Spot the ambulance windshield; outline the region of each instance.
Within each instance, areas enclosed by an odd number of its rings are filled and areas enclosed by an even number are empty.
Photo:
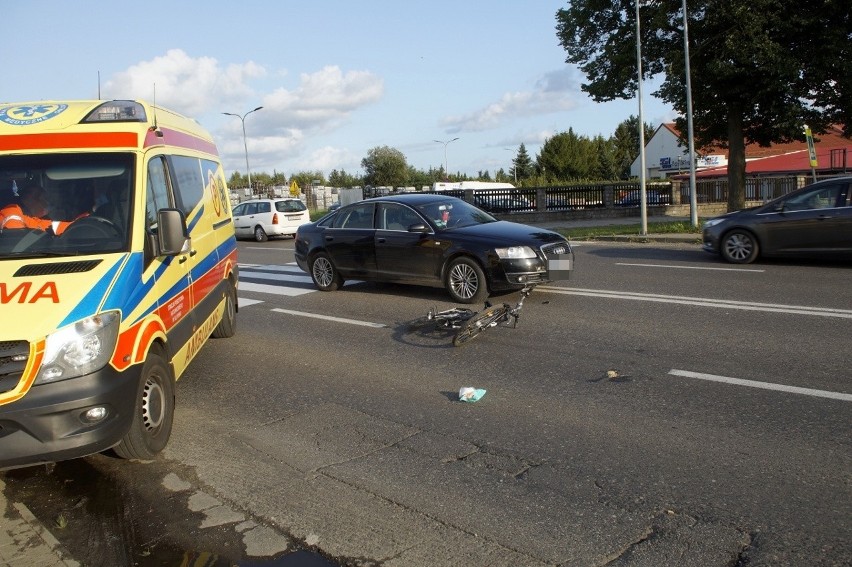
[[[125,251],[129,245],[129,212],[132,201],[132,181],[134,177],[134,155],[127,153],[115,153],[67,154],[48,153],[39,155],[13,156],[0,156],[0,260],[8,257],[94,254]]]

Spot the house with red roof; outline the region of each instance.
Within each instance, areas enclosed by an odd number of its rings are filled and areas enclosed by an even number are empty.
[[[812,173],[807,143],[797,141],[764,147],[754,144],[748,144],[745,149],[746,157],[746,176],[794,176],[815,174],[821,176],[852,173],[852,139],[844,137],[841,126],[832,126],[827,132],[813,136],[817,162],[817,166]],[[689,162],[688,149],[674,123],[665,123],[659,127],[645,145],[646,175],[647,179],[662,178],[682,178],[689,175]],[[728,149],[711,146],[696,150],[696,177],[704,178],[727,177]],[[631,165],[631,175],[639,177],[639,157]]]

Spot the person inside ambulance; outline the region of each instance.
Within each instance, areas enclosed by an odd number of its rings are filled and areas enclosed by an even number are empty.
[[[48,213],[48,204],[46,192],[40,185],[30,184],[20,191],[18,200],[11,203],[0,209],[0,232],[11,229],[36,229],[52,233],[58,236],[70,225],[71,221],[54,221],[46,217]]]

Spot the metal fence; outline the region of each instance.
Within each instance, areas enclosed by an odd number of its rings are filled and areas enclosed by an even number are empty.
[[[460,198],[492,213],[548,212],[627,208],[640,206],[640,184],[636,182],[613,182],[576,185],[505,189],[426,191]],[[766,202],[791,192],[812,182],[809,176],[763,177],[746,179],[745,200],[750,203]],[[668,180],[646,182],[646,204],[650,207],[664,207],[672,205],[687,205],[691,202],[689,181]],[[728,199],[728,182],[726,178],[696,180],[696,199],[699,204],[726,204]],[[364,198],[386,195],[396,193],[390,187],[372,188],[364,188]]]

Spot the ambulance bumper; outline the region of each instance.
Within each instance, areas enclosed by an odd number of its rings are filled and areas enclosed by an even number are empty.
[[[0,406],[0,470],[27,466],[76,458],[103,451],[117,444],[129,430],[132,420],[142,366],[138,365],[119,373],[108,364],[104,369],[86,376],[32,387],[22,398],[12,403]],[[94,422],[90,409],[105,408],[104,416]]]

